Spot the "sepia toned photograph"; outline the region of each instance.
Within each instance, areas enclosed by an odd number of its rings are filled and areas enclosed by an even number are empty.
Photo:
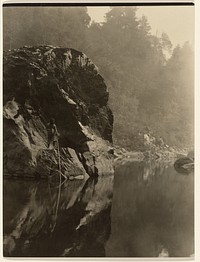
[[[149,3],[145,2],[124,4],[115,2],[109,4],[79,3],[7,3],[2,5],[3,21],[3,109],[3,177],[2,181],[3,197],[3,257],[8,258],[135,258],[184,258],[195,259],[195,230],[194,215],[195,211],[194,184],[194,55],[195,7],[193,3]]]

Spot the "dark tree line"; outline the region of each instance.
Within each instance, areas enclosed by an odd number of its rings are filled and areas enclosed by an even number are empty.
[[[115,120],[114,125],[114,140],[119,144],[134,149],[134,135],[148,126],[154,135],[163,137],[164,141],[169,144],[183,147],[192,145],[193,141],[194,111],[194,55],[192,49],[188,43],[174,48],[168,36],[164,33],[159,37],[151,34],[151,29],[146,17],[137,18],[137,7],[115,7],[110,9],[105,16],[105,22],[101,23],[92,22],[85,7],[23,7],[15,8],[4,8],[3,16],[4,50],[16,48],[26,45],[50,45],[70,47],[77,49],[87,54],[99,68],[101,73],[105,79],[110,91],[110,105],[113,111]],[[170,58],[166,59],[166,54],[171,54]]]

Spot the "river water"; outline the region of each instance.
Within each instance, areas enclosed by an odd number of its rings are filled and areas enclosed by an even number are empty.
[[[115,176],[105,176],[101,178],[82,180],[68,181],[62,185],[61,191],[56,181],[49,183],[45,181],[25,181],[6,179],[4,181],[3,217],[4,239],[4,256],[19,257],[58,257],[62,256],[75,257],[160,257],[168,256],[173,257],[188,257],[194,253],[194,174],[180,174],[175,171],[173,165],[162,162],[130,162],[116,166]]]

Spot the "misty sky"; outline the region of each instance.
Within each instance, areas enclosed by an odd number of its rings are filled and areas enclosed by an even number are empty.
[[[182,45],[184,42],[189,41],[193,46],[194,42],[194,6],[145,6],[139,7],[137,13],[140,18],[144,14],[147,18],[152,29],[152,33],[158,36],[160,36],[163,32],[167,33],[174,46],[178,44]],[[109,10],[109,7],[88,7],[88,12],[92,19],[98,22],[103,22],[105,13]]]

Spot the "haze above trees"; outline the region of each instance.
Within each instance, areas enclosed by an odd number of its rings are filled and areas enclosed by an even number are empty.
[[[86,7],[17,7],[13,8],[8,7],[3,10],[3,39],[4,50],[17,48],[26,45],[49,45],[70,47],[84,52],[99,68],[100,74],[104,77],[110,93],[110,105],[114,115],[114,142],[130,149],[134,149],[134,137],[148,126],[154,136],[163,138],[166,144],[183,147],[192,145],[193,141],[194,111],[194,53],[188,42],[181,47],[177,45],[174,49],[168,36],[164,32],[160,38],[151,34],[150,27],[146,17],[137,18],[137,7],[113,7],[106,13],[105,22],[99,24],[91,21]],[[166,54],[171,54],[170,58],[166,59]]]

